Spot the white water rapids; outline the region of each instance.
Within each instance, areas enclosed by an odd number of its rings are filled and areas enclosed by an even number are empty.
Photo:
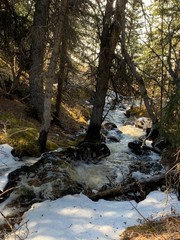
[[[128,166],[134,162],[138,161],[145,161],[143,156],[137,156],[131,152],[131,151],[128,147],[128,142],[133,141],[145,135],[145,131],[141,129],[129,124],[125,125],[125,123],[128,119],[124,116],[124,110],[120,109],[110,110],[105,121],[109,122],[114,123],[122,133],[120,138],[120,142],[112,142],[106,143],[111,152],[111,155],[102,160],[96,164],[92,164],[82,163],[75,167],[78,175],[78,182],[82,183],[87,187],[92,189],[99,190],[101,187],[110,183],[114,185],[117,185],[124,181],[130,172]],[[160,158],[158,154],[151,152],[148,158],[151,161],[158,161]],[[138,179],[144,177],[142,178],[150,177],[138,171],[133,173],[134,178]]]

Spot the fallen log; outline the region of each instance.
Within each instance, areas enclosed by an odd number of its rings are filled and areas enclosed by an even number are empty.
[[[122,196],[126,198],[128,199],[126,200],[134,200],[138,202],[141,201],[146,198],[147,194],[148,194],[152,191],[162,187],[164,184],[165,186],[165,174],[160,174],[162,175],[153,176],[149,179],[136,181],[132,178],[130,183],[119,186],[113,187],[109,189],[103,190],[101,190],[96,193],[89,192],[86,194],[90,199],[94,201],[98,201],[99,199],[112,200],[116,197]]]

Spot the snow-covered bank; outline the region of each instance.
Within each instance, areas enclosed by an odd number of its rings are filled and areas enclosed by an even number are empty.
[[[0,191],[4,191],[3,190],[7,183],[8,179],[8,174],[18,168],[23,165],[23,162],[18,161],[12,156],[11,152],[13,148],[7,144],[2,144],[4,145],[0,145]]]
[[[5,239],[10,240],[19,239],[36,240],[68,240],[72,239],[83,240],[93,240],[97,239],[102,240],[120,240],[120,234],[129,226],[143,223],[145,218],[151,220],[156,219],[170,215],[180,215],[180,202],[174,194],[167,194],[160,191],[152,191],[146,198],[146,199],[138,203],[134,201],[109,201],[101,200],[94,202],[86,196],[82,194],[68,195],[53,201],[48,200],[41,203],[34,204],[29,211],[25,212],[23,219],[20,225],[15,225],[16,231],[16,239],[14,234],[5,237]],[[11,164],[8,171],[0,174],[2,180],[4,175],[3,186],[6,182],[8,172],[13,171],[14,167],[18,167],[10,152],[11,148],[7,146],[3,148],[3,155],[6,156],[6,164],[12,160],[12,169],[10,169]],[[3,211],[5,204],[4,202],[0,204],[0,211]],[[4,214],[8,213],[7,208]],[[6,202],[9,202],[11,197]]]
[[[72,239],[83,240],[97,240],[95,239],[104,240],[118,240],[121,233],[129,226],[143,223],[145,217],[150,220],[173,214],[173,213],[180,214],[180,202],[174,194],[168,194],[158,191],[154,191],[149,194],[144,201],[137,204],[135,201],[111,201],[99,200],[98,202],[94,202],[82,194],[74,195],[75,196],[69,195],[57,200],[34,204],[28,212],[26,212],[21,223],[23,226],[20,232],[18,232],[20,239],[25,239],[23,238],[27,233],[28,228],[28,233],[27,240],[68,240]],[[13,240],[13,236],[8,238],[9,240]]]

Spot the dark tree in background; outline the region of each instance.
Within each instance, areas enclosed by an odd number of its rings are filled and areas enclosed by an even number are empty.
[[[29,5],[24,4],[24,11],[22,12],[17,11],[17,7],[15,7],[14,1],[1,0],[0,3],[0,66],[6,68],[6,73],[9,77],[8,82],[4,82],[3,75],[1,78],[1,83],[0,87],[9,93],[14,93],[17,88],[23,83],[21,77],[26,78],[25,74],[29,69],[29,42],[27,41],[29,33],[29,30],[31,26],[31,20],[32,12],[31,8],[33,4],[30,0]]]
[[[31,60],[32,64],[31,64],[29,80],[30,92],[30,101],[35,110],[37,114],[37,118],[42,121],[43,111],[44,94],[43,91],[43,78],[44,60],[47,41],[46,42],[47,36],[46,38],[48,27],[48,22],[49,10],[50,0],[37,0],[36,3],[35,7],[34,20],[33,26],[31,30],[32,43],[31,46]]]

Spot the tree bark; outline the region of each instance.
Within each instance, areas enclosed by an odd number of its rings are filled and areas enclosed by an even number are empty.
[[[51,120],[51,105],[52,91],[53,81],[55,77],[55,74],[59,55],[60,51],[60,43],[61,43],[64,20],[67,6],[67,4],[68,0],[63,0],[61,4],[61,8],[58,19],[54,34],[54,41],[51,58],[46,77],[45,82],[45,89],[44,104],[43,121],[40,132],[39,139],[38,139],[41,151],[42,152],[44,152],[46,147],[46,143],[47,137],[49,131]]]
[[[133,61],[128,53],[126,49],[125,38],[125,9],[127,0],[122,0],[123,2],[122,9],[121,14],[122,12],[121,18],[122,28],[121,45],[122,54],[126,62],[135,78],[139,86],[142,98],[143,98],[148,114],[151,119],[153,124],[156,124],[157,122],[157,118],[153,110],[153,107],[149,98],[147,92],[144,82],[141,75],[140,75],[136,69],[135,65]]]
[[[48,21],[49,9],[50,0],[37,0],[35,7],[34,22],[31,32],[32,39],[31,52],[31,59],[32,63],[30,71],[30,78],[29,82],[30,86],[30,101],[32,105],[37,113],[37,118],[42,121],[43,109],[43,80],[42,76],[43,68],[43,63],[46,44],[45,38],[46,39]]]
[[[150,99],[149,99],[145,85],[141,75],[137,71],[133,61],[131,59],[129,55],[126,50],[127,49],[123,49],[122,53],[126,61],[134,76],[135,77],[140,89],[140,92],[147,110],[148,114],[151,119],[153,124],[156,124],[157,122],[157,118],[155,114],[154,115],[153,107],[152,107]]]
[[[95,142],[99,143],[101,139],[100,132],[105,101],[106,94],[107,92],[110,75],[110,70],[115,49],[119,38],[120,32],[120,24],[119,19],[121,8],[121,0],[117,0],[115,9],[115,13],[113,7],[114,0],[108,0],[106,6],[105,13],[103,21],[103,28],[101,38],[100,53],[99,58],[99,62],[97,74],[97,80],[95,98],[90,123],[85,140],[89,142]]]
[[[93,201],[97,201],[100,199],[106,199],[106,200],[114,198],[118,196],[124,196],[128,198],[128,193],[130,198],[131,195],[131,199],[139,200],[140,201],[144,199],[151,191],[155,190],[163,185],[165,185],[165,176],[166,175],[162,174],[157,176],[152,176],[152,178],[144,180],[141,180],[137,182],[133,181],[133,183],[130,183],[125,185],[114,187],[111,188],[103,191],[100,191],[96,193],[91,193],[87,194],[89,198],[93,200]],[[136,193],[140,193],[140,197],[138,194],[136,197]],[[132,198],[132,193],[134,193],[134,195]]]

